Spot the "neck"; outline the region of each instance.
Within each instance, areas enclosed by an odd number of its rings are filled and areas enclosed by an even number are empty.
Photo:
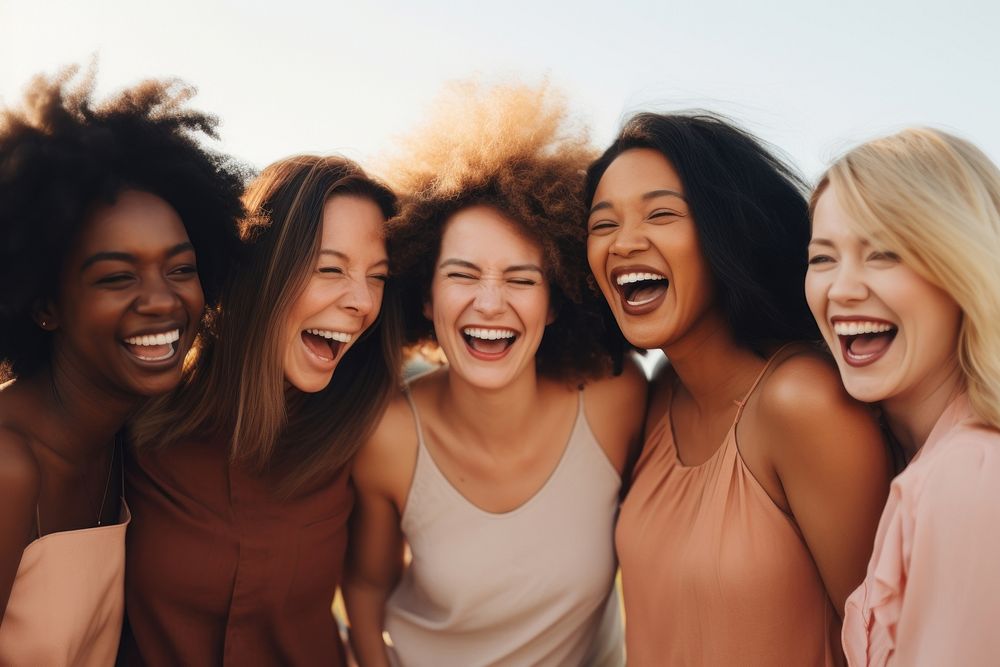
[[[469,443],[475,443],[489,450],[508,450],[518,445],[522,439],[517,436],[526,432],[534,422],[538,411],[540,384],[533,365],[515,380],[503,387],[487,389],[470,384],[449,368],[447,375],[447,383],[440,399],[440,413],[447,415],[453,429],[467,435]]]
[[[82,373],[76,372],[72,365],[56,363],[33,374],[29,380],[47,415],[49,428],[55,431],[54,436],[46,445],[68,460],[77,462],[91,459],[93,453],[106,449],[129,415],[137,406],[139,401],[133,396],[125,396],[105,390]]]
[[[964,389],[961,372],[957,360],[952,364],[946,365],[942,372],[927,380],[908,392],[886,399],[881,403],[889,428],[902,447],[907,460],[911,459],[925,443],[934,427],[946,408]]]
[[[734,401],[742,399],[747,389],[747,384],[760,370],[761,359],[751,351],[737,344],[728,325],[718,313],[713,312],[708,314],[683,338],[662,349],[678,376],[681,383],[702,412],[710,412],[719,409],[729,409]]]

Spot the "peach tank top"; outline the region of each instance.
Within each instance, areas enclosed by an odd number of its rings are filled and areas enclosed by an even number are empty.
[[[686,466],[678,460],[668,409],[649,434],[635,469],[633,484],[623,504],[615,539],[621,566],[626,622],[626,650],[629,666],[696,665],[717,666],[834,665],[842,661],[839,652],[839,620],[795,521],[775,505],[741,458],[735,431],[746,403],[775,360],[773,355],[739,404],[735,419],[719,449],[701,465]]]
[[[131,517],[123,497],[120,523],[91,528],[46,534],[30,543],[24,550],[0,629],[0,665],[50,667],[109,667],[114,664],[120,637],[124,605],[124,565],[126,529]]]
[[[442,475],[425,446],[415,405],[407,392],[418,432],[417,464],[401,522],[413,558],[387,603],[385,628],[395,646],[389,653],[394,665],[419,666],[461,665],[466,666],[619,666],[623,664],[620,611],[613,587],[616,565],[612,539],[621,479],[589,428],[583,411],[582,392],[576,421],[559,463],[541,489],[518,508],[502,514],[486,512],[471,503]]]

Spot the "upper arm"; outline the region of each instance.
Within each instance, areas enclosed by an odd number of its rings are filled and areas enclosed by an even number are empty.
[[[400,526],[401,516],[415,465],[416,452],[415,433],[408,408],[395,400],[389,407],[372,437],[361,449],[355,459],[352,473],[357,498],[350,522],[350,537],[347,561],[348,576],[388,588],[395,584],[402,567],[403,538]]]
[[[771,373],[761,390],[760,417],[767,426],[768,455],[786,498],[790,510],[803,536],[836,609],[842,615],[847,597],[863,580],[872,550],[875,532],[887,495],[891,475],[885,442],[870,410],[850,397],[843,388],[838,372],[828,359],[813,354],[802,354],[787,359]]]
[[[1000,559],[1000,437],[994,433],[990,447],[956,442],[934,462],[934,469],[927,477],[913,514],[912,547],[902,568],[906,579],[896,631],[896,661],[908,665],[967,665],[993,663],[1000,654],[1000,636],[995,627],[1000,610],[1000,576],[996,573]]]
[[[588,385],[584,395],[585,406],[588,422],[595,437],[618,472],[623,475],[628,461],[633,460],[640,444],[647,399],[647,383],[644,373],[636,360],[630,354],[625,360],[623,371],[620,375],[599,380]]]
[[[40,471],[36,460],[26,440],[18,434],[0,428],[0,623],[4,614],[23,551],[32,539],[40,486]]]

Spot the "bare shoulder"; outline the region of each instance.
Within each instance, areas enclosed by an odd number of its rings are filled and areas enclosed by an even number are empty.
[[[640,440],[647,403],[648,382],[637,361],[631,356],[626,358],[622,374],[604,378],[588,383],[584,392],[584,404],[587,420],[595,437],[617,470],[622,473],[635,448]]]
[[[585,399],[589,411],[592,405],[596,409],[601,408],[605,411],[612,413],[616,412],[618,408],[632,406],[637,400],[644,402],[646,397],[648,384],[642,369],[636,359],[630,355],[625,358],[622,372],[614,376],[608,376],[588,382],[586,386]]]
[[[360,491],[377,493],[398,500],[406,495],[416,459],[417,437],[413,413],[404,392],[400,390],[393,397],[370,438],[362,447],[355,460],[353,470],[354,482]]]
[[[867,412],[864,407],[849,396],[844,388],[836,365],[828,355],[817,349],[802,344],[786,357],[780,360],[762,382],[759,392],[760,409],[769,417],[782,421],[809,417],[813,418],[843,410]]]
[[[824,458],[831,455],[869,460],[882,459],[886,456],[885,444],[871,408],[851,397],[844,388],[837,367],[829,355],[817,349],[803,345],[781,360],[765,378],[760,389],[756,408],[758,428],[769,436],[764,440],[773,444],[772,455],[778,459],[796,458],[818,448],[826,450]]]
[[[41,470],[30,444],[29,437],[8,427],[0,426],[0,498],[4,507],[26,507],[33,508],[37,502],[41,483]]]

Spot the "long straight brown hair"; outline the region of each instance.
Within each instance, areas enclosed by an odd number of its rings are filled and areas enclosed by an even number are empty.
[[[135,421],[131,433],[136,446],[166,447],[188,438],[225,438],[229,442],[231,460],[260,472],[276,471],[280,477],[279,492],[284,495],[319,484],[348,462],[375,426],[399,380],[402,328],[397,291],[390,276],[378,318],[339,362],[329,386],[313,394],[285,388],[281,332],[292,307],[308,281],[318,257],[324,204],[333,196],[349,195],[367,198],[377,204],[387,219],[395,213],[396,199],[390,190],[365,174],[358,165],[342,157],[295,156],[272,164],[249,186],[243,198],[247,212],[238,229],[244,244],[223,290],[218,310],[210,315],[209,324],[187,366],[181,386],[169,396],[155,400]]]

